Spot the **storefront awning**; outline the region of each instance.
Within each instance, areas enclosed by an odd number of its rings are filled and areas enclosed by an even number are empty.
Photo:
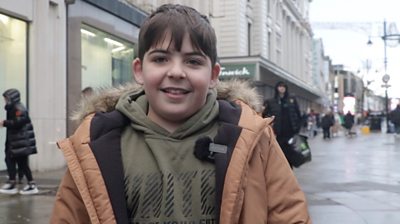
[[[255,85],[267,85],[273,87],[279,81],[283,81],[287,82],[291,93],[313,100],[318,99],[322,95],[318,89],[308,84],[304,81],[295,76],[279,67],[275,64],[269,61],[264,58],[257,56],[248,56],[246,57],[226,57],[220,58],[221,70],[220,79],[228,79],[232,78],[247,79],[251,80],[257,84]]]

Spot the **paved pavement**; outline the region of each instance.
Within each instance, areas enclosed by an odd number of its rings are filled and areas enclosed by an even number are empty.
[[[322,140],[321,134],[309,142],[312,150],[313,161],[294,171],[303,189],[306,194],[313,223],[318,224],[400,224],[400,138],[395,138],[394,134],[376,133],[371,133],[367,135],[361,135],[359,131],[356,137],[350,138],[342,135],[329,140]]]
[[[65,171],[63,168],[59,170],[44,172],[34,172],[33,176],[38,184],[39,194],[33,195],[8,195],[0,194],[0,224],[23,224],[27,223],[34,224],[42,224],[49,223],[49,220],[53,205],[55,194],[59,183]],[[4,183],[7,179],[7,176],[5,172],[0,172],[0,183]],[[20,184],[19,188],[23,188],[25,186]]]
[[[294,171],[308,199],[310,213],[314,224],[400,224],[400,138],[395,142],[394,134],[372,133],[368,135],[359,135],[352,138],[348,138],[342,135],[325,142],[320,135],[310,141],[313,156],[313,160]],[[55,192],[65,170],[58,170],[49,172],[33,173],[38,183],[40,191],[38,195],[25,196],[17,195],[0,195],[0,224],[48,223],[53,204]],[[3,171],[0,175],[0,182],[5,181],[6,176]]]

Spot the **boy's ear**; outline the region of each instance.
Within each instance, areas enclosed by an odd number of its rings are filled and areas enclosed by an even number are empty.
[[[132,67],[133,77],[137,83],[141,85],[143,84],[142,69],[142,64],[140,59],[139,58],[135,58],[132,63]]]
[[[221,68],[219,63],[217,63],[213,66],[212,71],[210,84],[210,88],[212,88],[216,87],[216,84],[217,86],[219,80],[218,80]]]

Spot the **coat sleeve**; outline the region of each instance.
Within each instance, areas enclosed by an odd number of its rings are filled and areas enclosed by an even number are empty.
[[[56,197],[50,221],[51,224],[78,223],[91,223],[88,213],[82,200],[82,198],[73,180],[69,170],[67,170],[60,184]]]
[[[297,119],[296,130],[294,130],[295,133],[299,133],[302,126],[302,117],[299,105],[298,104],[297,100],[294,96],[293,98],[294,102],[294,112]]]
[[[28,113],[25,109],[16,107],[15,114],[13,114],[11,119],[7,120],[4,120],[3,126],[9,129],[19,129],[23,127],[26,124],[30,122],[30,119]]]
[[[268,219],[271,224],[285,223],[308,224],[312,223],[308,212],[308,208],[305,196],[298,183],[280,147],[275,138],[273,138],[273,132],[271,128],[267,128],[265,131],[269,139],[268,146],[271,150],[264,150],[264,158],[266,158],[265,176],[268,201]]]

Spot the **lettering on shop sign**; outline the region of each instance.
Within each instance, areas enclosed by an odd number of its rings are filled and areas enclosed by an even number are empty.
[[[220,77],[225,78],[250,78],[255,75],[256,67],[256,65],[254,64],[232,64],[228,65],[221,65],[221,70]]]
[[[240,69],[230,70],[226,70],[223,66],[221,73],[221,75],[226,76],[235,76],[250,75],[250,74],[249,70],[245,67],[243,67]]]

